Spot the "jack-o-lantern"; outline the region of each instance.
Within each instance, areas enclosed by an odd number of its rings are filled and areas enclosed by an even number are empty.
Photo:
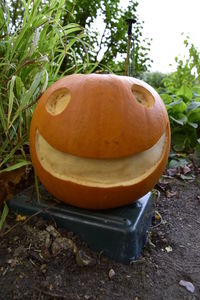
[[[147,84],[137,79],[123,76],[111,75],[101,75],[93,74],[87,75],[77,74],[62,78],[49,87],[38,102],[33,115],[30,132],[30,148],[33,165],[39,178],[48,191],[58,199],[69,204],[79,207],[91,209],[104,209],[116,207],[132,203],[149,191],[157,182],[162,173],[167,161],[170,145],[170,127],[167,113],[164,104],[156,91]]]

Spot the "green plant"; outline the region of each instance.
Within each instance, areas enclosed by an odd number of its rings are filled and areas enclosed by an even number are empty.
[[[164,87],[161,96],[165,103],[170,118],[172,133],[172,146],[175,151],[196,151],[200,148],[199,144],[200,142],[199,135],[200,113],[200,84],[199,80],[200,72],[200,54],[193,44],[190,44],[188,38],[183,42],[188,50],[188,57],[184,60],[176,58],[177,66],[177,71],[167,76],[163,79]]]
[[[0,232],[2,230],[3,226],[9,211],[8,207],[5,201],[4,203],[3,210],[1,215],[0,216]]]
[[[0,4],[0,96],[0,169],[8,170],[23,166],[30,163],[29,159],[28,142],[29,126],[35,104],[47,86],[66,74],[74,72],[85,72],[92,71],[93,66],[89,65],[87,50],[88,46],[84,40],[85,35],[79,25],[72,23],[67,24],[63,27],[61,21],[64,13],[63,8],[65,4],[65,0],[53,0],[48,3],[44,4],[42,0],[29,1],[23,1],[23,17],[20,24],[16,23],[14,29],[10,27],[10,18],[9,7]],[[85,60],[81,61],[77,59],[75,48],[77,42],[82,46],[82,50],[85,54]],[[68,56],[73,63],[69,68],[61,72],[61,66]]]
[[[194,84],[195,86],[198,81],[199,83],[200,75],[200,54],[194,44],[190,42],[188,35],[184,41],[184,45],[187,50],[187,55],[183,58],[176,57],[175,60],[177,67],[176,71],[171,74],[167,75],[163,80],[163,83],[166,89],[172,94],[174,93],[183,86],[190,88],[193,88]]]
[[[158,89],[164,88],[164,85],[163,80],[165,76],[166,75],[160,72],[147,72],[142,75],[142,80],[143,80],[155,88]]]
[[[182,88],[177,91],[175,95],[161,94],[161,96],[165,103],[169,116],[171,125],[172,139],[172,145],[175,151],[181,151],[186,150],[191,151],[197,146],[199,142],[198,137],[198,129],[200,121],[200,102],[194,100],[197,100],[192,92],[189,88]]]
[[[64,2],[65,13],[62,15],[61,24],[65,25],[69,22],[74,22],[78,24],[88,32],[88,42],[94,46],[89,49],[91,63],[95,63],[100,60],[105,70],[107,67],[114,72],[120,74],[124,74],[125,70],[125,60],[127,48],[127,33],[128,27],[126,19],[131,18],[135,18],[136,22],[133,27],[133,35],[135,43],[135,51],[134,60],[135,64],[134,69],[134,76],[140,74],[148,69],[151,64],[151,60],[149,56],[150,44],[149,40],[143,38],[143,23],[139,20],[137,12],[139,3],[139,1],[131,0],[127,1],[127,6],[122,5],[124,1],[116,0],[69,0]],[[14,27],[16,23],[21,24],[23,9],[22,0],[4,0],[4,2],[9,2],[12,8],[11,13],[11,22]],[[76,53],[78,57],[83,59],[86,53],[76,43]],[[72,60],[69,56],[64,62],[62,66],[63,71],[68,66],[69,68],[72,64]],[[42,3],[50,3],[51,1],[47,0],[43,0]],[[100,26],[102,30],[98,30]]]

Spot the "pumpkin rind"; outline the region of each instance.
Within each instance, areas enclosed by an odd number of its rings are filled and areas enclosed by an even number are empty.
[[[125,186],[121,185],[119,181],[119,186],[109,187],[102,188],[104,187],[87,186],[79,184],[69,181],[62,180],[57,178],[45,170],[38,159],[35,148],[31,146],[31,154],[34,167],[41,181],[47,190],[58,199],[69,204],[82,208],[99,210],[104,209],[108,209],[125,205],[135,202],[153,188],[161,176],[167,162],[170,146],[170,129],[168,125],[167,132],[167,142],[161,159],[156,169],[147,177],[133,185]],[[35,140],[35,136],[31,135],[31,139]],[[31,145],[33,145],[34,141],[31,141]]]
[[[75,74],[63,78],[54,83],[42,96],[35,110],[32,121],[32,129],[37,127],[42,136],[47,140],[49,144],[58,150],[78,156],[92,158],[117,158],[132,155],[145,150],[153,146],[159,139],[165,130],[168,123],[168,118],[166,110],[160,96],[147,84],[137,79],[123,76],[90,74],[90,75]],[[55,115],[49,113],[46,108],[47,102],[50,96],[58,90],[64,88],[68,89],[71,97],[66,109],[60,113]],[[153,106],[148,108],[138,102],[132,91],[134,84],[139,86],[151,93],[155,101]]]
[[[79,207],[90,209],[108,209],[132,203],[149,191],[155,185],[162,173],[167,162],[170,146],[170,128],[168,116],[164,104],[156,91],[147,84],[137,79],[123,76],[109,75],[85,75],[78,74],[65,77],[53,84],[42,96],[33,114],[30,131],[30,149],[33,165],[42,183],[50,193],[63,202]],[[103,183],[90,185],[83,182],[77,182],[56,177],[54,172],[46,171],[36,152],[37,132],[39,132],[43,139],[56,150],[83,159],[98,160],[98,163],[108,160],[128,158],[141,153],[153,147],[165,133],[166,141],[164,145],[162,154],[158,161],[146,177],[141,175],[137,181],[124,184],[122,180],[114,184],[107,185]]]

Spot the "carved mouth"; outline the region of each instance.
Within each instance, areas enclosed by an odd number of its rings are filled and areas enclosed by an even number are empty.
[[[162,160],[166,152],[166,148],[168,144],[166,132],[164,133],[155,145],[149,149],[135,155],[117,159],[96,159],[84,158],[65,153],[57,150],[48,143],[37,130],[36,133],[36,151],[39,162],[46,171],[56,178],[76,183],[87,186],[96,187],[106,187],[127,186],[135,184],[150,176],[154,171]]]

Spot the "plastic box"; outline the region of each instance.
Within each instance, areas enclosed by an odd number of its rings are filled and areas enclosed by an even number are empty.
[[[152,193],[150,192],[136,202],[128,206],[102,211],[96,211],[81,209],[60,203],[56,200],[42,187],[40,187],[41,198],[39,204],[37,201],[35,189],[34,187],[30,187],[19,194],[18,194],[9,201],[9,206],[12,211],[26,215],[30,215],[35,213],[41,211],[38,216],[46,218],[54,218],[58,226],[61,226],[79,235],[88,245],[92,249],[99,252],[103,252],[104,255],[116,261],[127,264],[137,259],[140,255],[148,237],[147,233],[150,229],[152,218]]]

